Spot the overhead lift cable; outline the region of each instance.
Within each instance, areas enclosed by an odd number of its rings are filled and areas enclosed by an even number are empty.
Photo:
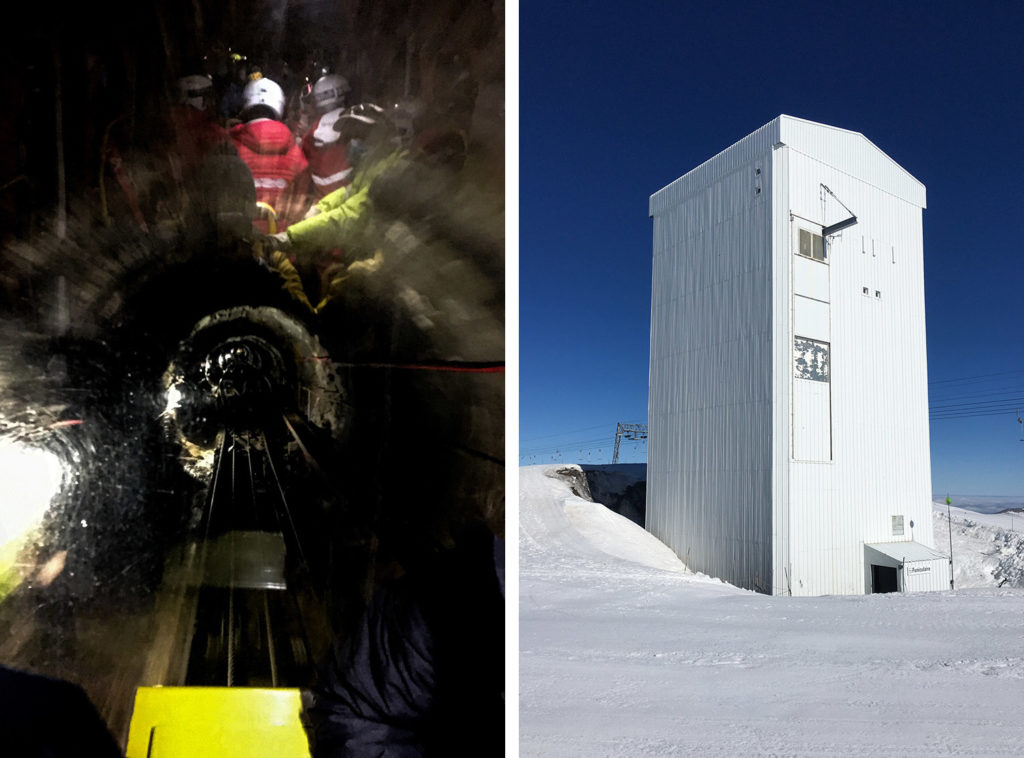
[[[1011,370],[978,375],[937,380],[929,380],[928,385],[965,382],[973,382],[977,380],[995,376],[1003,376],[1011,374],[1024,374],[1024,369]]]

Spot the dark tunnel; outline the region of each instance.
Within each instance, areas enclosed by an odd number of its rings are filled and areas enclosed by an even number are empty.
[[[356,0],[164,1],[22,5],[17,33],[1,51],[0,175],[0,475],[7,480],[0,499],[0,665],[64,679],[82,687],[124,750],[136,686],[307,687],[332,641],[347,634],[377,590],[428,567],[478,524],[504,536],[504,3]],[[227,135],[258,111],[225,107],[241,84],[271,79],[285,95],[275,121],[289,127],[296,147],[309,126],[312,85],[326,73],[341,74],[348,88],[340,120],[352,127],[356,104],[377,103],[386,113],[374,125],[381,171],[366,182],[359,220],[329,229],[337,235],[300,247],[287,234],[319,209],[314,183],[289,185],[288,203],[258,211],[261,177]],[[206,115],[217,147],[200,151],[182,135],[180,79],[202,75],[216,104]],[[415,112],[412,141],[401,142],[395,115],[402,106]],[[360,133],[347,144],[356,178],[356,146],[371,140]]]

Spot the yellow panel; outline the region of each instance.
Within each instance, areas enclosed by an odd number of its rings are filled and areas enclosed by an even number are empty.
[[[130,728],[126,758],[309,758],[308,742],[300,720],[301,704],[299,689],[283,689],[196,687],[140,687],[137,691]]]

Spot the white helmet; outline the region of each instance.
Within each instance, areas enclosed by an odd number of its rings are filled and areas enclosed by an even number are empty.
[[[205,110],[212,105],[214,93],[212,78],[205,75],[194,74],[178,78],[179,104],[188,105],[199,110]]]
[[[343,76],[336,74],[327,74],[317,80],[312,89],[312,98],[316,111],[321,114],[328,112],[337,108],[345,106],[346,96],[351,89],[349,83]]]
[[[273,112],[273,118],[279,120],[283,117],[285,105],[285,96],[280,86],[272,80],[265,78],[259,78],[248,82],[243,89],[243,113],[262,106]]]
[[[343,112],[336,123],[335,129],[340,132],[346,121],[353,121],[370,126],[388,125],[387,113],[383,108],[372,103],[362,103],[353,106]]]

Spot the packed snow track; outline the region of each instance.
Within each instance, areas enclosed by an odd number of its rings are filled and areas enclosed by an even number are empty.
[[[525,756],[1007,756],[1024,754],[1024,721],[1019,710],[1024,690],[1024,590],[993,586],[934,593],[805,598],[771,597],[745,591],[688,571],[668,548],[633,523],[573,493],[580,467],[562,464],[520,469],[520,755]]]

